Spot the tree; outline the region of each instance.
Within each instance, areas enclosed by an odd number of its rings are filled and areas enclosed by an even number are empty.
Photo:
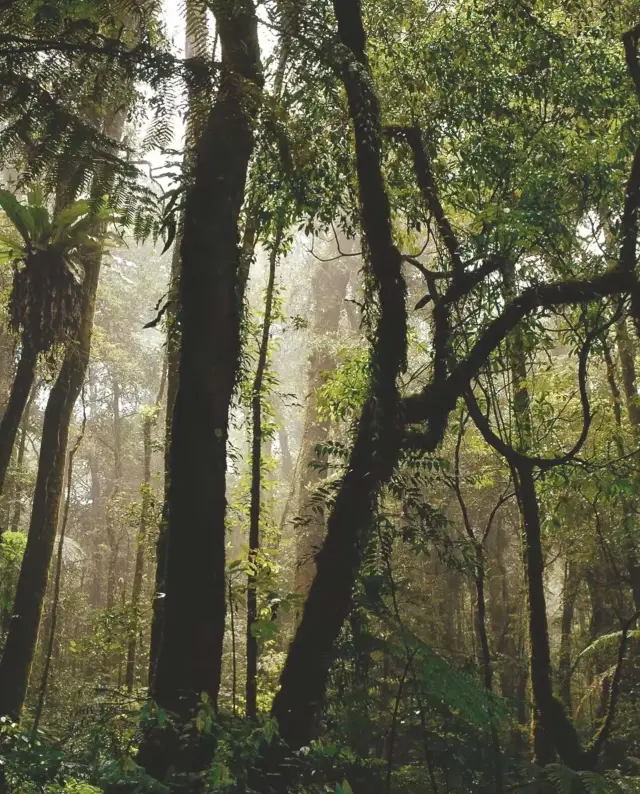
[[[229,412],[236,381],[240,351],[240,297],[237,293],[239,221],[249,160],[253,151],[253,123],[259,107],[262,78],[255,11],[251,1],[233,7],[223,0],[213,6],[223,54],[223,69],[220,88],[196,146],[193,185],[187,191],[181,249],[179,300],[180,353],[179,378],[172,421],[168,502],[168,542],[162,642],[154,678],[153,695],[160,705],[183,714],[190,712],[203,691],[215,702],[219,688],[226,605],[225,560],[226,465]]]
[[[363,233],[369,249],[371,274],[379,299],[379,316],[371,364],[371,392],[358,423],[357,434],[346,474],[327,524],[327,537],[316,559],[317,572],[309,592],[302,617],[289,651],[273,707],[283,739],[293,748],[307,743],[312,739],[314,714],[324,694],[333,646],[347,614],[363,536],[370,528],[375,501],[381,486],[391,476],[400,452],[398,391],[396,382],[405,364],[406,338],[405,288],[401,272],[401,256],[392,239],[390,210],[381,169],[381,135],[378,101],[368,81],[364,31],[358,2],[348,2],[334,5],[341,48],[339,66],[347,95],[356,144],[356,165],[360,189]]]

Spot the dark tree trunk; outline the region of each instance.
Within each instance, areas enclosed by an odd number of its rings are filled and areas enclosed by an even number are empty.
[[[487,631],[486,618],[485,579],[484,557],[482,547],[476,546],[476,556],[477,560],[476,567],[475,585],[476,593],[476,611],[477,629],[479,638],[483,673],[483,682],[488,691],[492,691],[493,687],[493,673],[490,649]]]
[[[76,338],[67,346],[61,368],[48,400],[45,412],[36,484],[27,543],[19,577],[9,631],[0,666],[0,712],[18,719],[24,702],[43,604],[55,538],[63,480],[68,434],[73,408],[81,390],[88,362],[100,263],[100,257],[85,260],[86,274],[82,289],[82,312]]]
[[[393,473],[399,454],[399,401],[396,380],[403,368],[406,352],[406,325],[405,288],[401,272],[401,257],[393,242],[389,206],[381,166],[381,132],[378,100],[365,73],[368,67],[365,51],[365,37],[358,0],[335,1],[334,6],[341,42],[350,52],[341,65],[354,131],[363,228],[370,256],[370,268],[379,297],[380,311],[372,361],[372,388],[359,421],[356,438],[345,475],[328,522],[326,539],[316,559],[317,572],[310,589],[301,621],[288,653],[273,708],[283,740],[292,747],[300,747],[312,739],[317,711],[323,699],[335,641],[348,613],[352,590],[361,555],[363,537],[370,531],[379,489]]]
[[[164,493],[162,513],[156,545],[156,565],[149,659],[149,684],[152,688],[161,646],[164,617],[165,591],[168,544],[170,460],[172,419],[179,379],[180,333],[178,320],[182,240],[185,214],[181,214],[178,222],[172,257],[167,300],[167,383],[167,393],[165,427],[164,469]],[[203,62],[212,55],[207,52],[207,6],[197,0],[185,0],[185,58],[198,59]],[[185,152],[183,156],[183,174],[189,174],[193,167],[193,150],[202,132],[202,120],[197,109],[203,106],[201,91],[197,86],[191,84],[188,88],[188,114],[186,128]]]
[[[197,146],[194,184],[187,194],[181,249],[179,312],[181,343],[178,386],[173,413],[168,490],[168,530],[163,628],[152,693],[161,706],[187,715],[204,691],[216,704],[220,681],[226,606],[225,563],[226,459],[229,412],[239,364],[241,302],[236,291],[239,260],[238,223],[244,196],[247,171],[254,144],[252,129],[262,84],[256,16],[252,1],[243,0],[228,8],[226,3],[213,4],[222,48],[223,74],[220,89]]]
[[[262,420],[262,391],[267,362],[272,319],[276,269],[277,261],[284,231],[284,221],[278,218],[278,226],[270,255],[262,334],[252,393],[252,430],[249,535],[249,572],[247,584],[246,681],[246,716],[255,719],[257,712],[257,678],[258,644],[254,631],[254,624],[258,617],[256,580],[257,576],[258,554],[260,547],[260,523],[262,480],[262,449],[263,443]]]
[[[23,340],[21,355],[19,360],[8,403],[0,424],[0,495],[4,495],[4,488],[12,452],[19,426],[34,382],[38,355],[37,350],[27,340]],[[0,526],[0,537],[4,528]]]
[[[567,716],[561,704],[553,695],[552,676],[548,626],[544,588],[544,565],[539,508],[532,467],[522,465],[517,470],[517,491],[524,524],[524,559],[528,591],[531,679],[534,704],[534,748],[537,761],[543,765],[553,762],[557,751],[564,763],[576,769],[579,763],[581,748],[575,728]]]

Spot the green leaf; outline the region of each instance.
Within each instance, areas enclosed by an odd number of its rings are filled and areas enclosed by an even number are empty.
[[[80,218],[90,213],[91,207],[91,202],[85,199],[76,201],[56,214],[53,221],[53,230],[52,241],[54,244],[59,242],[69,227],[73,224]]]
[[[28,211],[33,221],[34,229],[34,233],[33,240],[35,244],[40,244],[48,242],[52,230],[48,212],[45,207],[37,206],[30,206]]]
[[[13,224],[23,239],[27,246],[33,241],[35,229],[33,219],[28,211],[15,197],[11,192],[5,189],[0,189],[0,207],[6,214],[11,223]]]
[[[598,637],[577,656],[576,661],[588,656],[590,656],[596,652],[618,647],[622,635],[622,631],[617,631]],[[640,629],[627,632],[629,638],[640,639]]]

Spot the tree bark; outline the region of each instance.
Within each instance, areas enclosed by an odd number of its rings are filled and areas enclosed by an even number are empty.
[[[197,146],[194,184],[187,193],[181,249],[179,316],[181,340],[178,387],[173,411],[168,490],[168,535],[163,632],[153,686],[153,696],[161,706],[187,716],[203,692],[216,704],[220,681],[226,606],[225,564],[226,456],[229,415],[240,355],[240,305],[236,291],[239,260],[238,225],[249,162],[254,146],[253,128],[263,82],[261,70],[255,8],[251,0],[241,0],[231,10],[226,2],[212,4],[222,47],[223,74],[220,89]]]
[[[164,470],[164,493],[162,513],[156,545],[156,566],[149,660],[149,683],[152,688],[161,646],[164,617],[166,575],[168,544],[170,460],[172,421],[179,378],[180,341],[179,314],[181,258],[181,248],[184,225],[184,212],[179,217],[172,256],[167,303],[167,394],[165,424]],[[199,0],[185,0],[185,59],[198,59],[204,61],[216,53],[208,53],[207,18],[207,5]],[[188,113],[185,136],[185,151],[183,157],[183,174],[189,174],[193,167],[193,151],[202,131],[201,118],[198,109],[203,103],[200,91],[194,86],[188,86]]]
[[[517,473],[517,490],[524,526],[524,558],[528,592],[531,677],[534,705],[534,749],[537,761],[543,765],[553,762],[557,751],[563,762],[573,768],[577,768],[581,754],[580,742],[575,729],[560,703],[553,694],[552,675],[548,626],[544,588],[544,566],[539,509],[532,466],[519,466]]]
[[[309,743],[314,733],[314,720],[324,696],[335,641],[348,612],[352,590],[361,556],[363,538],[370,530],[379,490],[392,474],[399,456],[400,436],[399,398],[396,380],[403,368],[406,352],[406,324],[405,287],[401,272],[401,257],[393,242],[390,208],[382,174],[380,113],[378,100],[370,84],[365,47],[365,37],[358,0],[335,1],[334,6],[342,48],[341,67],[354,132],[363,229],[370,256],[370,266],[380,305],[376,339],[372,353],[372,391],[362,412],[347,470],[328,521],[326,540],[316,559],[317,572],[309,592],[301,621],[289,650],[273,707],[282,738],[292,748]]]

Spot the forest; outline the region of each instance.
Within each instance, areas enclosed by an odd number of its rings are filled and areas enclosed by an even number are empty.
[[[640,0],[0,0],[0,794],[640,794]]]

